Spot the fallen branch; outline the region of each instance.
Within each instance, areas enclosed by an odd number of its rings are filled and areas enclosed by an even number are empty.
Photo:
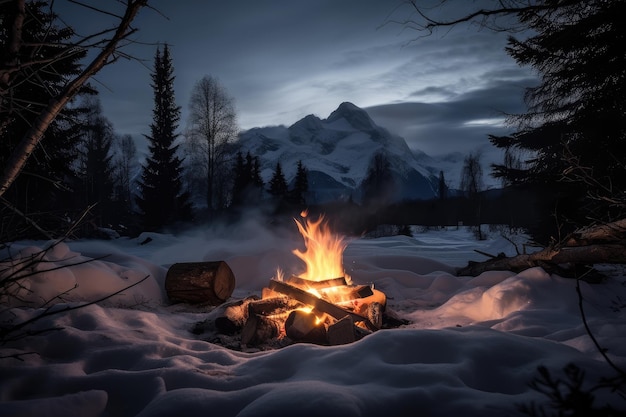
[[[610,264],[626,264],[626,245],[622,243],[611,243],[609,244],[598,244],[583,246],[550,247],[530,254],[524,254],[511,257],[499,256],[483,262],[476,262],[470,261],[467,266],[457,270],[457,276],[477,276],[486,271],[507,271],[518,272],[535,267],[543,267],[548,272],[562,271],[561,264],[577,265]]]

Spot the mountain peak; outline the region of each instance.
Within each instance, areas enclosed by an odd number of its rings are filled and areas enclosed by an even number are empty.
[[[309,114],[295,123],[288,128],[291,130],[295,130],[300,129],[311,132],[322,129],[323,128],[321,120],[316,116],[312,114]]]
[[[370,117],[367,112],[350,102],[342,102],[336,110],[332,112],[326,120],[327,123],[333,123],[339,120],[343,119],[349,123],[354,128],[358,130],[365,131],[375,130],[377,126]]]

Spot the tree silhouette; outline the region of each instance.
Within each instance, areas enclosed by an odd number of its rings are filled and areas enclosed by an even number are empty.
[[[444,172],[440,171],[439,175],[438,184],[438,196],[440,200],[445,200],[447,197],[448,191],[448,187],[445,181]]]
[[[151,75],[154,98],[153,121],[150,126],[151,134],[145,136],[149,141],[149,148],[150,156],[146,161],[139,184],[141,194],[137,198],[137,204],[141,214],[143,227],[147,230],[158,230],[173,223],[191,219],[191,210],[188,194],[182,191],[182,161],[177,155],[178,146],[174,143],[178,135],[176,131],[180,117],[180,107],[175,104],[173,84],[174,79],[172,62],[167,43],[162,52],[158,47],[156,52],[153,71]]]
[[[520,184],[550,195],[554,201],[544,229],[555,224],[547,237],[552,238],[598,222],[613,222],[626,216],[626,149],[626,100],[626,29],[621,17],[626,11],[626,1],[593,0],[541,1],[512,0],[493,2],[485,7],[455,8],[445,0],[440,3],[447,11],[441,14],[414,1],[406,2],[415,8],[414,19],[403,20],[401,24],[426,36],[440,29],[446,31],[459,24],[473,23],[482,28],[523,34],[520,39],[510,36],[506,51],[522,66],[531,67],[540,77],[539,85],[526,90],[525,99],[528,108],[523,114],[509,116],[508,123],[517,130],[509,136],[490,136],[491,143],[500,148],[525,151],[527,158],[522,165],[495,164],[492,175],[513,184]],[[556,213],[558,222],[551,219]]]
[[[233,170],[232,205],[236,207],[247,206],[251,206],[258,203],[262,197],[264,183],[260,176],[259,165],[259,161],[258,157],[253,157],[249,151],[246,154],[245,159],[240,150],[236,155]]]
[[[280,162],[277,162],[275,169],[269,184],[269,193],[278,198],[279,199],[284,199],[286,196],[288,191],[288,187]]]
[[[15,182],[14,186],[0,191],[2,202],[41,224],[45,229],[60,228],[65,225],[57,216],[67,210],[74,197],[71,191],[76,177],[74,162],[78,156],[77,148],[80,138],[81,125],[74,120],[82,111],[78,108],[65,108],[59,112],[58,119],[50,121],[48,129],[41,137],[42,143],[31,150],[27,158],[18,157],[18,150],[25,137],[37,122],[40,113],[44,111],[56,92],[63,89],[68,79],[80,73],[80,62],[87,54],[71,45],[72,29],[59,26],[55,15],[47,12],[48,4],[44,2],[29,2],[22,5],[22,26],[19,34],[14,33],[16,22],[20,15],[20,5],[13,1],[0,3],[0,167],[7,185]],[[6,210],[0,216],[11,222],[2,229],[13,229],[24,223],[24,219],[15,219]],[[29,229],[25,224],[21,233],[29,236],[50,237],[47,231]],[[94,92],[90,89],[83,88],[80,92]],[[26,175],[16,176],[23,169]],[[35,213],[46,213],[38,218]]]
[[[193,149],[192,158],[197,158],[200,167],[204,170],[206,186],[206,202],[209,213],[218,208],[220,200],[225,200],[221,194],[229,180],[228,176],[229,156],[227,144],[233,141],[237,132],[236,115],[233,100],[227,93],[226,89],[214,77],[206,76],[195,84],[189,103],[189,121],[190,125],[186,139],[190,144],[189,148]]]
[[[366,176],[361,183],[361,187],[363,195],[363,202],[367,205],[376,205],[389,203],[395,192],[395,185],[391,170],[391,165],[387,157],[384,152],[377,152],[371,159]]]
[[[307,170],[300,159],[297,164],[296,176],[294,183],[294,187],[291,193],[291,197],[294,203],[299,204],[305,204],[306,201],[305,196],[308,190],[308,183]]]
[[[111,202],[113,194],[114,172],[112,147],[114,136],[112,124],[104,117],[99,100],[94,98],[87,101],[85,105],[88,111],[84,118],[83,126],[85,132],[82,138],[80,161],[80,177],[82,184],[82,193],[84,200],[84,206],[96,205],[92,210],[98,226],[106,226],[113,218]]]
[[[131,25],[139,10],[147,5],[147,0],[126,0],[123,14],[115,14],[91,5],[76,4],[118,19],[118,24],[111,29],[98,31],[69,40],[64,36],[74,33],[69,27],[60,32],[55,25],[56,15],[52,12],[53,4],[46,2],[28,2],[24,0],[0,1],[0,79],[0,100],[2,105],[0,113],[0,132],[4,135],[7,131],[7,126],[19,115],[14,110],[27,107],[32,116],[32,122],[20,138],[13,144],[3,165],[2,175],[0,179],[0,198],[4,195],[18,177],[48,130],[72,99],[85,88],[87,81],[106,65],[116,61],[122,42],[136,31]],[[22,95],[18,94],[20,85],[44,89],[47,94],[41,101],[29,93]],[[97,52],[84,68],[80,68],[74,60],[85,55],[90,47]],[[34,33],[28,25],[36,25],[43,22],[45,27],[37,33],[44,36],[29,38],[29,34]],[[56,64],[72,62],[72,71],[55,71]],[[49,8],[50,12],[40,17],[42,4]],[[57,82],[45,80],[49,76],[56,77]],[[47,234],[42,228],[36,227],[40,232]]]

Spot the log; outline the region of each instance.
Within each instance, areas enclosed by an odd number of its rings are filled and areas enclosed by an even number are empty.
[[[570,238],[566,242],[566,246],[582,246],[601,243],[614,243],[626,240],[626,219],[621,219],[617,221],[582,228],[574,232]]]
[[[477,276],[486,271],[511,271],[517,273],[533,267],[542,267],[549,273],[557,271],[562,272],[561,264],[583,265],[594,264],[621,264],[626,263],[626,244],[595,244],[584,246],[568,246],[557,248],[548,248],[529,254],[524,254],[511,257],[498,257],[482,262],[469,262],[467,266],[457,270],[457,276]]]
[[[362,322],[369,330],[376,331],[378,329],[367,317],[354,313],[336,305],[328,302],[310,293],[286,283],[272,279],[269,285],[270,289],[284,294],[310,306],[320,311],[328,314],[334,318],[339,320],[349,314],[355,322]]]
[[[357,335],[356,335],[354,322],[351,316],[347,315],[345,317],[337,321],[329,326],[327,330],[327,334],[328,344],[333,346],[338,345],[351,343],[357,340]]]
[[[386,307],[386,295],[381,291],[372,288],[366,285],[367,290],[363,289],[359,294],[370,294],[361,298],[356,298],[343,302],[337,304],[343,307],[349,307],[356,313],[362,316],[367,316],[369,306],[374,303],[378,303],[382,307],[382,311],[384,311]]]
[[[292,275],[286,282],[297,286],[302,287],[320,289],[337,286],[343,286],[347,285],[345,277],[341,277],[316,281],[307,279]]]
[[[248,318],[248,304],[259,299],[254,296],[252,296],[245,299],[235,301],[231,303],[224,304],[219,307],[220,313],[215,319],[215,326],[220,333],[231,335],[241,330],[244,326]]]
[[[305,342],[319,344],[326,344],[327,342],[326,329],[323,323],[318,323],[317,317],[314,314],[300,310],[295,310],[290,313],[285,322],[285,335],[295,342]]]
[[[384,309],[382,305],[378,302],[373,302],[368,304],[367,311],[367,316],[370,321],[375,326],[379,329],[382,327],[383,321],[383,313]]]
[[[248,346],[255,346],[263,343],[271,339],[280,335],[281,326],[278,321],[268,317],[257,315],[250,315],[242,330],[241,337],[241,344]]]
[[[263,315],[270,315],[286,313],[292,310],[303,307],[305,306],[296,300],[290,298],[283,295],[280,295],[275,297],[262,299],[253,301],[248,304],[248,307],[250,314]]]
[[[200,262],[178,263],[173,264],[167,271],[165,282],[165,288],[169,299],[173,302],[184,302],[192,304],[207,303],[211,305],[218,305],[226,301],[233,293],[235,286],[235,278],[233,272],[226,262],[222,261],[212,261],[210,262]]]

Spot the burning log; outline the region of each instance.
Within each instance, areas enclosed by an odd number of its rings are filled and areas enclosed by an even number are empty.
[[[384,312],[386,305],[386,296],[383,292],[370,288],[372,287],[367,286],[367,290],[354,290],[357,291],[354,297],[349,301],[340,304],[340,305],[352,307],[355,312],[360,315],[365,316],[369,314],[368,312],[372,304],[376,303],[380,305],[381,313]],[[362,293],[363,297],[359,297]]]
[[[345,316],[345,317],[337,321],[329,326],[327,330],[327,337],[329,345],[335,345],[348,344],[353,342],[357,340],[355,329],[355,325],[353,320],[351,316]]]
[[[303,307],[303,304],[294,299],[282,295],[253,301],[248,304],[249,314],[264,315],[272,315],[284,313],[287,313],[292,310]]]
[[[331,303],[301,289],[293,286],[289,284],[271,279],[269,285],[270,289],[284,294],[312,307],[317,310],[325,313],[331,316],[337,320],[341,319],[347,315],[351,316],[355,322],[362,322],[370,330],[375,331],[379,329],[366,317],[350,311]]]
[[[175,263],[168,269],[165,280],[165,288],[169,299],[173,302],[185,302],[193,304],[206,303],[213,305],[218,305],[226,301],[233,293],[235,286],[235,278],[232,271],[226,262],[222,261],[206,262]]]
[[[333,287],[338,286],[343,286],[348,285],[344,277],[334,278],[317,281],[301,278],[293,275],[286,281],[289,283],[297,286],[317,289]]]
[[[244,345],[252,346],[261,344],[272,338],[279,336],[281,332],[281,327],[280,322],[268,316],[254,315],[250,315],[242,330],[241,337],[241,343]]]
[[[283,295],[279,295],[268,298],[250,301],[245,307],[247,311],[247,319],[242,329],[241,340],[242,344],[247,345],[258,345],[263,343],[272,338],[279,336],[283,328],[283,323],[290,312],[298,308],[302,308],[303,304],[296,300]]]
[[[320,344],[326,344],[327,341],[326,328],[322,322],[317,318],[315,314],[301,310],[293,310],[289,315],[285,323],[285,334],[291,339],[296,342],[306,342]]]

